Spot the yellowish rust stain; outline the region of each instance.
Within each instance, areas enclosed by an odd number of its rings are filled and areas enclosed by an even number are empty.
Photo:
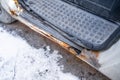
[[[16,11],[12,10],[10,10],[11,15],[13,15],[17,16],[16,13]]]

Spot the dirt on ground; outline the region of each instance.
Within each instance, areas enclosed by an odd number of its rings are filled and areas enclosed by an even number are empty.
[[[12,23],[14,24],[8,24],[10,25],[6,24],[0,23],[2,26],[10,32],[14,31],[15,32],[24,39],[32,46],[38,49],[42,47],[49,46],[50,46],[52,50],[57,50],[59,51],[59,55],[60,54],[64,57],[58,62],[61,63],[58,65],[64,65],[64,70],[62,71],[66,73],[69,72],[78,77],[82,80],[109,80],[108,78],[96,70],[94,69],[90,66],[77,58],[61,47],[57,44],[46,38],[32,30],[28,27],[21,23],[17,21],[17,22]]]

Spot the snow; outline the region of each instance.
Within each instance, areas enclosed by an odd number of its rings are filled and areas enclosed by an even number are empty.
[[[43,48],[37,49],[29,45],[25,40],[18,36],[14,33],[10,33],[5,30],[4,29],[0,27],[0,61],[0,80],[78,80],[80,79],[71,73],[65,73],[61,70],[65,69],[63,65],[59,65],[58,61],[63,57],[60,54],[59,55],[57,50],[51,51],[50,47],[48,46],[45,47],[47,48]]]

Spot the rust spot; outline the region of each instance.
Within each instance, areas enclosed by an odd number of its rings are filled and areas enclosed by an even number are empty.
[[[14,10],[10,10],[11,15],[13,15],[17,16]]]

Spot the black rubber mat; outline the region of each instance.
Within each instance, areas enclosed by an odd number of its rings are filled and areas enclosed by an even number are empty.
[[[70,36],[73,36],[73,39],[71,39],[74,43],[76,40],[76,39],[80,41],[84,46],[82,47],[85,47],[89,49],[98,50],[104,49],[110,46],[118,36],[120,30],[119,26],[111,22],[94,15],[85,11],[70,5],[62,1],[58,0],[25,0],[25,3],[33,12],[41,17],[50,23],[66,33]],[[80,43],[77,43],[81,46],[83,46],[79,44]]]

